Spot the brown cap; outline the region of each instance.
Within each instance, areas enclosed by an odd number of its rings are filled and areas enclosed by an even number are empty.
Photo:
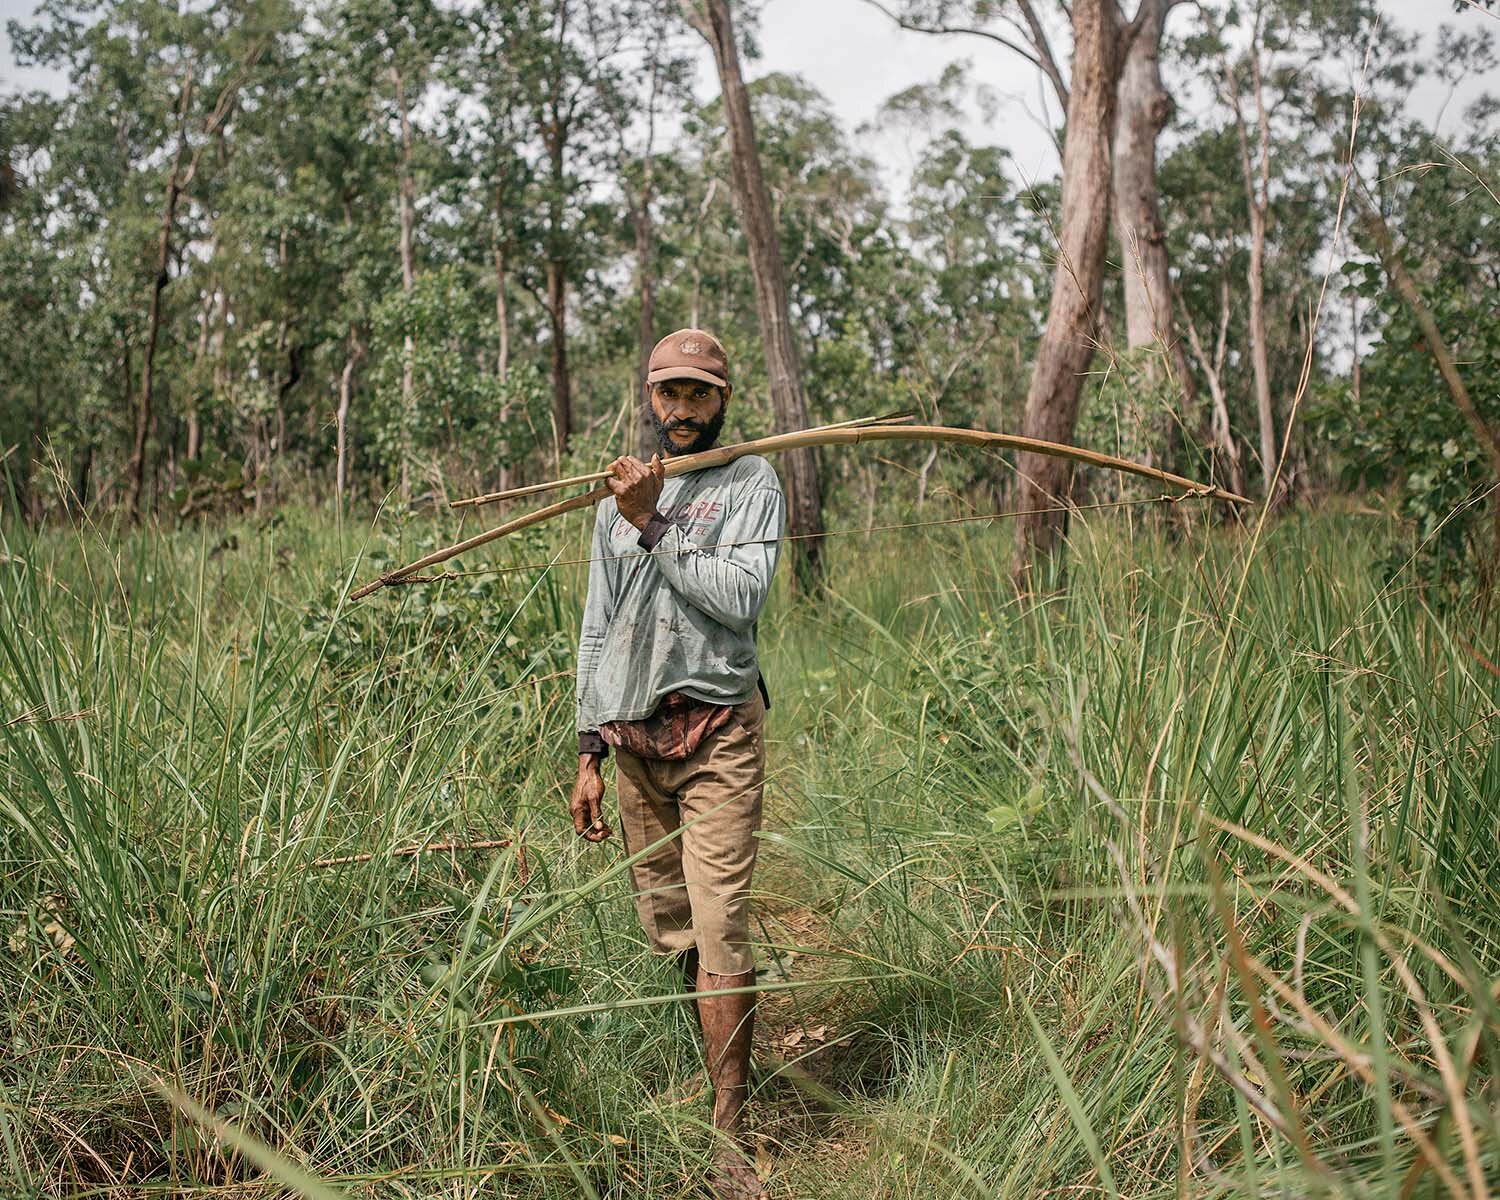
[[[726,352],[718,340],[703,330],[689,328],[676,331],[660,339],[649,357],[647,383],[652,384],[679,378],[699,380],[723,387],[728,385],[728,368]]]

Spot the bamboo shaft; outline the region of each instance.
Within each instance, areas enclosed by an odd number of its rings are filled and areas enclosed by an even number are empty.
[[[473,497],[450,501],[450,508],[477,506],[601,481],[610,477],[610,471],[606,469],[561,479],[526,485]],[[894,414],[882,417],[862,418],[816,427],[801,433],[875,425],[893,425],[911,419],[905,414]],[[667,459],[666,465],[668,477],[696,469],[693,465],[700,455],[687,455]],[[745,453],[755,453],[753,448],[771,439],[736,444]]]
[[[349,599],[358,600],[389,584],[398,582],[405,577],[510,534],[568,512],[593,505],[610,494],[608,487],[601,487],[584,494],[561,501],[513,519],[501,525],[480,533],[460,543],[434,552],[410,564],[386,573],[352,593]]]
[[[1203,484],[1157,468],[1078,447],[1009,434],[959,428],[889,424],[868,424],[855,426],[836,426],[788,433],[668,459],[664,465],[667,477],[727,464],[751,453],[775,453],[811,446],[852,444],[880,441],[946,442],[987,448],[1027,451],[1152,479],[1200,496],[1248,506],[1253,501],[1222,488]],[[382,587],[475,548],[563,514],[592,505],[611,494],[606,485],[528,513],[385,574],[351,594],[351,600],[361,599]]]

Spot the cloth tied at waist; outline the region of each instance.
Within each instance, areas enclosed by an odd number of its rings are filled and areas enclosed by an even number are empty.
[[[675,761],[690,757],[706,737],[724,725],[731,714],[732,708],[699,700],[679,691],[664,694],[651,716],[635,721],[609,721],[599,725],[599,734],[607,744],[641,758]]]

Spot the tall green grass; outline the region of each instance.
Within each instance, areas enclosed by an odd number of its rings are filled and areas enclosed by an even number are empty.
[[[759,882],[765,996],[756,1119],[774,1194],[804,1196],[1266,1195],[1479,1196],[1498,1176],[1495,1102],[1500,681],[1472,654],[1485,632],[1377,573],[1380,528],[1367,517],[1326,517],[1273,528],[1233,605],[1247,547],[1233,532],[1198,528],[1172,543],[1154,528],[1099,522],[1076,532],[1066,589],[1022,606],[1006,585],[1004,527],[830,542],[832,591],[814,603],[778,590],[760,630],[772,696],[768,817]],[[692,1196],[712,1142],[703,1102],[680,1094],[700,1055],[672,973],[649,955],[633,920],[624,852],[579,845],[564,815],[572,717],[571,650],[581,571],[531,569],[385,593],[351,610],[341,596],[369,570],[317,515],[294,513],[279,527],[13,538],[0,565],[0,987],[0,1195],[251,1195],[324,1186],[357,1196]],[[577,530],[495,552],[521,564],[575,557]]]

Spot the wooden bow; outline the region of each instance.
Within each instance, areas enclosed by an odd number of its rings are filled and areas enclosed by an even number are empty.
[[[669,457],[664,464],[667,478],[730,463],[745,455],[777,453],[808,447],[883,441],[942,442],[1040,454],[1155,480],[1182,490],[1189,495],[1244,505],[1253,503],[1238,494],[1139,463],[1079,447],[1003,433],[953,427],[905,425],[886,421],[828,426],[776,435],[693,454]],[[523,515],[384,574],[350,594],[357,601],[383,587],[401,583],[411,575],[493,541],[571,511],[591,506],[611,494],[607,485]],[[490,502],[520,494],[533,494],[607,476],[607,471],[456,502],[454,506]]]

